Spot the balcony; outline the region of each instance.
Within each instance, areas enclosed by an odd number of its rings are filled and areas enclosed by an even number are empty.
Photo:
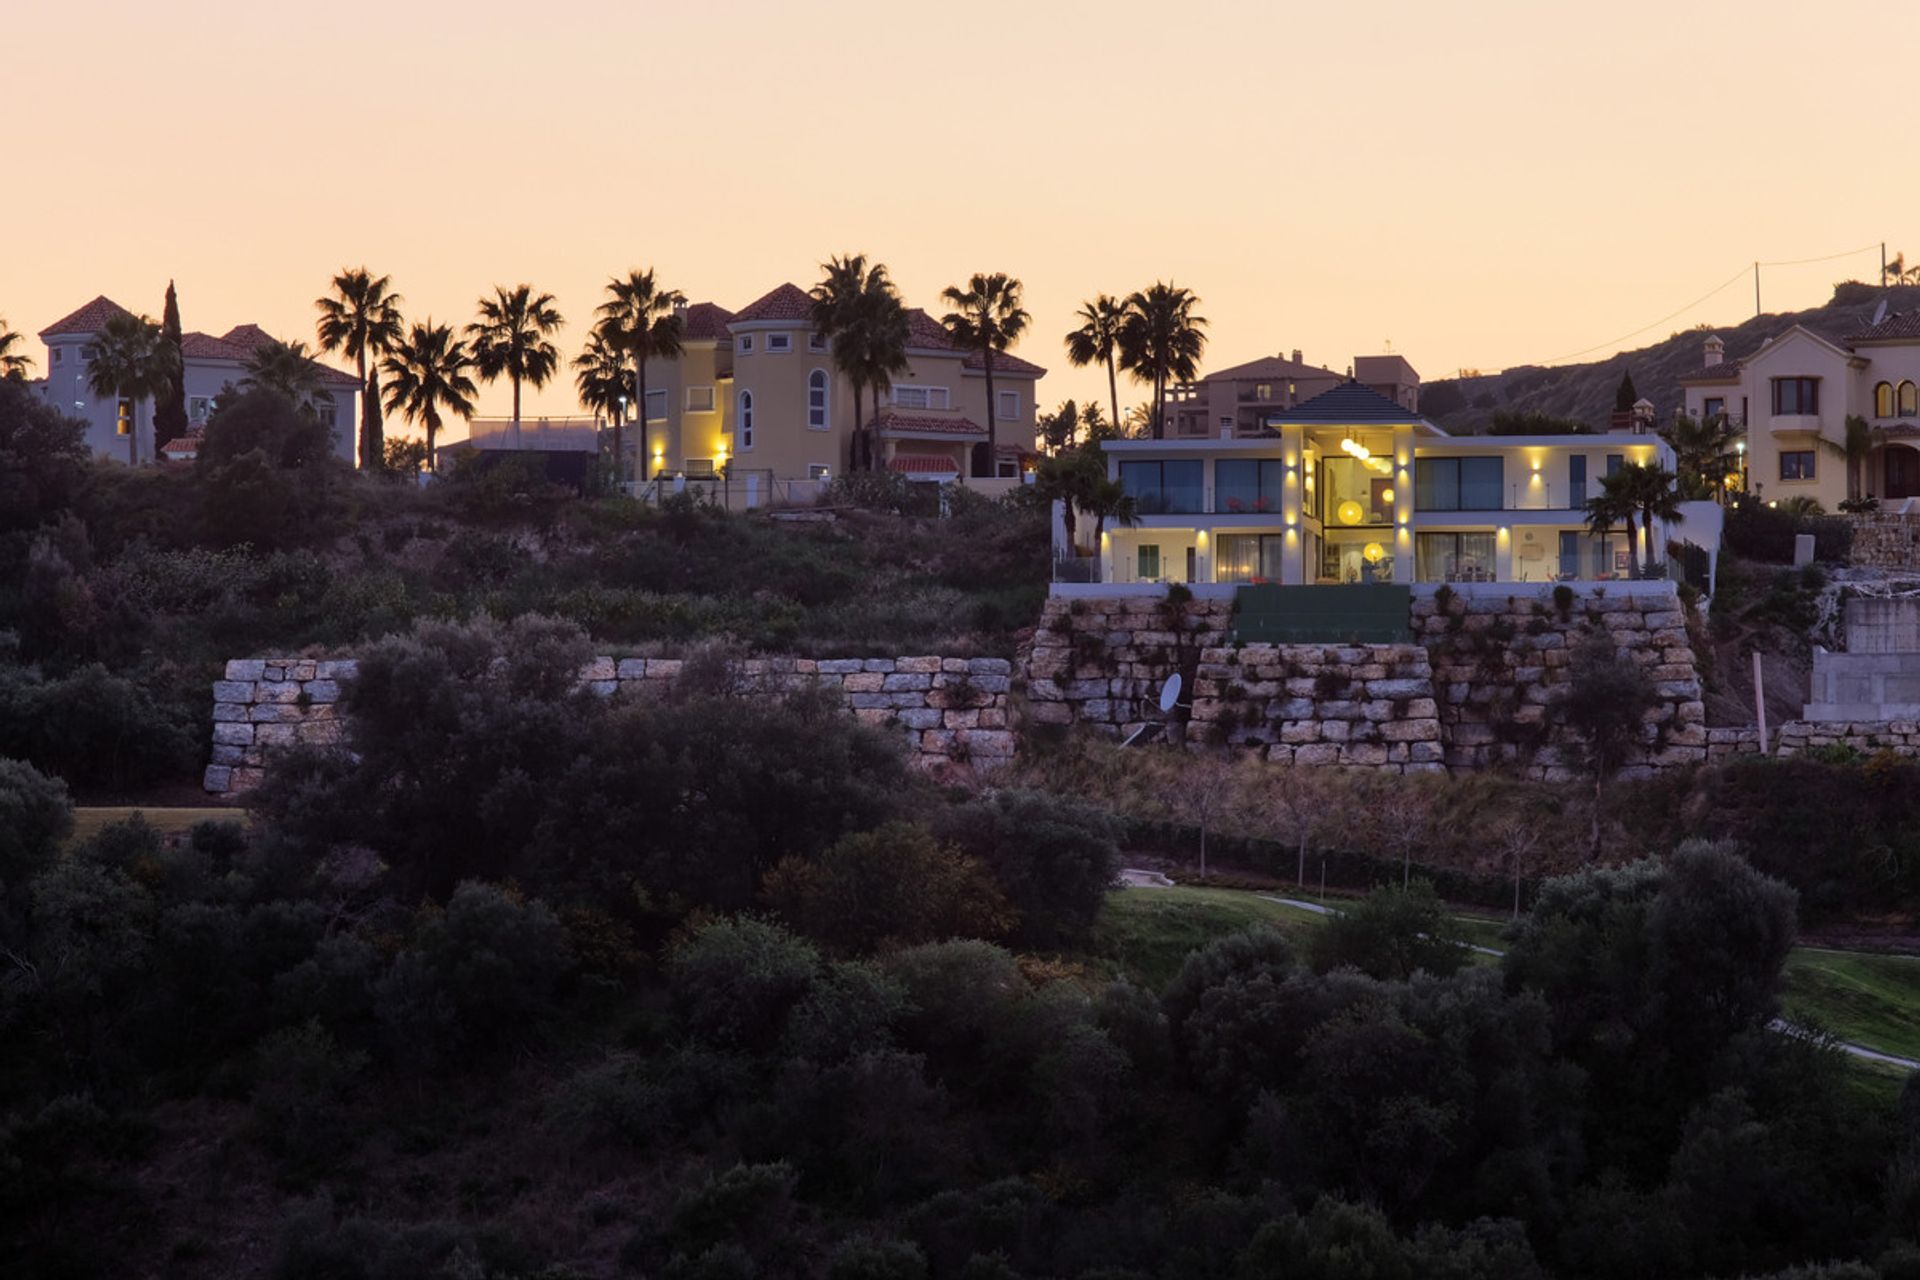
[[[1822,428],[1822,419],[1820,414],[1772,414],[1769,419],[1769,430],[1775,434],[1802,433],[1819,433]]]

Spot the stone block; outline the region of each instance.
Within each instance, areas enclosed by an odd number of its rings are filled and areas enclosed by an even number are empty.
[[[255,729],[251,723],[215,723],[213,727],[213,742],[217,744],[240,746],[248,746],[254,742]]]
[[[944,711],[941,727],[952,729],[972,729],[980,727],[980,711],[968,709]],[[985,727],[1003,728],[1004,724]]]
[[[1279,739],[1282,743],[1293,745],[1317,742],[1321,740],[1321,724],[1316,720],[1293,720],[1283,722],[1280,728]]]
[[[254,701],[260,703],[280,703],[289,704],[298,702],[303,687],[299,683],[290,681],[263,681],[255,686]]]
[[[936,656],[899,657],[896,661],[895,671],[902,673],[933,674],[941,671],[941,659]]]
[[[821,659],[817,665],[820,673],[846,675],[863,671],[865,667],[863,659]]]
[[[1644,626],[1651,631],[1660,631],[1677,628],[1685,629],[1685,617],[1680,611],[1649,611],[1644,616]]]
[[[249,719],[250,709],[249,704],[238,702],[215,702],[212,718],[215,723],[228,722],[244,722]]]
[[[287,665],[287,678],[295,681],[304,682],[310,681],[316,678],[316,663],[311,660],[300,660]]]
[[[943,727],[945,713],[939,710],[922,707],[899,709],[896,714],[898,721],[903,727],[914,730],[934,729]]]
[[[617,679],[587,680],[585,687],[596,696],[611,697],[620,689],[620,683]]]
[[[337,659],[330,661],[324,661],[316,664],[316,677],[342,681],[357,678],[358,672],[358,659]]]
[[[1441,764],[1444,760],[1444,747],[1439,741],[1415,741],[1408,744],[1408,759],[1411,764]]]
[[[303,721],[306,717],[303,709],[294,704],[258,704],[249,708],[248,720],[256,724],[297,723]]]
[[[977,726],[984,729],[1009,728],[1009,719],[1008,712],[1002,707],[987,707],[979,710],[978,715]]]
[[[883,674],[892,674],[896,670],[894,658],[870,658],[863,661],[863,669],[868,672],[875,672]]]
[[[1411,719],[1386,723],[1379,727],[1380,736],[1389,742],[1439,741],[1440,727],[1437,719]]]
[[[924,691],[902,690],[878,695],[888,699],[891,705],[897,708],[924,708],[927,704],[927,695]]]
[[[225,680],[231,682],[256,682],[264,677],[265,664],[262,660],[250,659],[240,660],[228,660],[225,669]]]
[[[257,745],[269,747],[281,747],[294,745],[297,740],[296,726],[292,724],[261,724],[254,726],[254,741]]]
[[[286,680],[286,671],[284,660],[274,659],[266,659],[261,678],[263,681],[280,682]]]
[[[1656,696],[1667,699],[1692,701],[1701,699],[1701,689],[1698,680],[1655,681],[1654,689]]]
[[[335,745],[343,739],[343,725],[337,721],[322,721],[302,724],[295,727],[295,737],[298,742],[313,745]]]
[[[646,660],[642,658],[624,658],[618,660],[616,664],[616,677],[622,681],[642,679],[646,678]]]
[[[931,676],[927,674],[903,673],[884,675],[882,687],[885,692],[917,691],[925,692],[931,688]]]
[[[862,708],[852,711],[857,721],[872,727],[888,727],[894,723],[894,712],[889,708]]]
[[[1339,763],[1343,750],[1348,749],[1336,744],[1321,743],[1301,746],[1293,749],[1292,763],[1298,766],[1330,766]]]
[[[957,735],[955,730],[931,729],[919,733],[919,750],[927,754],[947,755],[951,753]]]
[[[1387,763],[1389,754],[1386,745],[1378,743],[1349,743],[1340,750],[1340,763],[1363,767],[1379,766]]]
[[[338,682],[330,680],[314,679],[306,682],[304,690],[309,702],[315,704],[330,704],[339,701],[341,690]]]
[[[211,794],[222,794],[230,790],[232,770],[229,766],[222,764],[209,764],[205,770],[203,776],[203,790]]]
[[[1009,731],[979,730],[959,730],[952,735],[957,745],[961,746],[970,758],[1006,759],[1015,755],[1016,745],[1014,735]]]
[[[216,703],[241,704],[252,703],[255,699],[257,686],[254,682],[217,681],[212,683],[212,692]]]
[[[860,692],[847,695],[849,706],[856,711],[866,709],[891,708],[893,704],[890,696],[880,692]]]
[[[887,677],[879,673],[860,672],[846,675],[841,682],[842,688],[849,693],[868,693],[881,691]]]
[[[237,765],[245,762],[247,748],[235,745],[219,744],[211,747],[211,759],[214,764]]]

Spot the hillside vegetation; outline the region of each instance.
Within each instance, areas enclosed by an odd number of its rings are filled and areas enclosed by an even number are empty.
[[[1631,373],[1638,394],[1652,401],[1663,420],[1684,403],[1679,379],[1703,367],[1703,340],[1711,333],[1725,340],[1727,360],[1745,359],[1765,341],[1798,324],[1835,341],[1867,327],[1883,299],[1891,312],[1920,308],[1920,286],[1881,288],[1850,282],[1837,285],[1833,297],[1823,306],[1796,312],[1763,314],[1731,325],[1705,326],[1675,333],[1658,342],[1592,362],[1551,366],[1518,366],[1485,376],[1428,381],[1422,398],[1436,422],[1451,431],[1468,432],[1483,429],[1497,410],[1528,412],[1575,420],[1605,430],[1623,373]]]

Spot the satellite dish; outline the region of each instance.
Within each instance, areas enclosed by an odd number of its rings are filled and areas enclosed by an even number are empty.
[[[1882,297],[1879,301],[1870,323],[1870,327],[1880,325],[1884,320],[1889,306],[1886,298]]]
[[[1164,684],[1159,697],[1159,708],[1164,713],[1171,713],[1177,705],[1182,687],[1182,676],[1176,672],[1169,676]]]

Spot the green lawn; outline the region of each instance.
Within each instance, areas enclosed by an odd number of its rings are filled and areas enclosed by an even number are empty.
[[[1799,948],[1790,955],[1787,965],[1787,990],[1783,1005],[1787,1018],[1820,1027],[1842,1039],[1886,1053],[1920,1060],[1920,958]]]
[[[1222,935],[1254,925],[1273,927],[1302,941],[1326,918],[1246,891],[1202,888],[1150,889],[1130,888],[1109,893],[1087,951],[1111,970],[1157,990],[1176,974],[1187,953]],[[1793,1021],[1820,1027],[1843,1040],[1889,1054],[1920,1059],[1920,958],[1797,948],[1788,959],[1784,1014]],[[1505,919],[1463,914],[1455,919],[1472,944],[1503,951]],[[1875,1067],[1863,1062],[1862,1069],[1904,1075],[1898,1067]],[[1476,952],[1476,963],[1497,963],[1496,958]]]
[[[207,820],[246,822],[245,810],[228,807],[141,808],[135,807],[76,807],[74,811],[74,827],[72,841],[76,843],[90,838],[109,825],[123,821],[138,811],[149,825],[165,833],[185,832],[199,822]]]

